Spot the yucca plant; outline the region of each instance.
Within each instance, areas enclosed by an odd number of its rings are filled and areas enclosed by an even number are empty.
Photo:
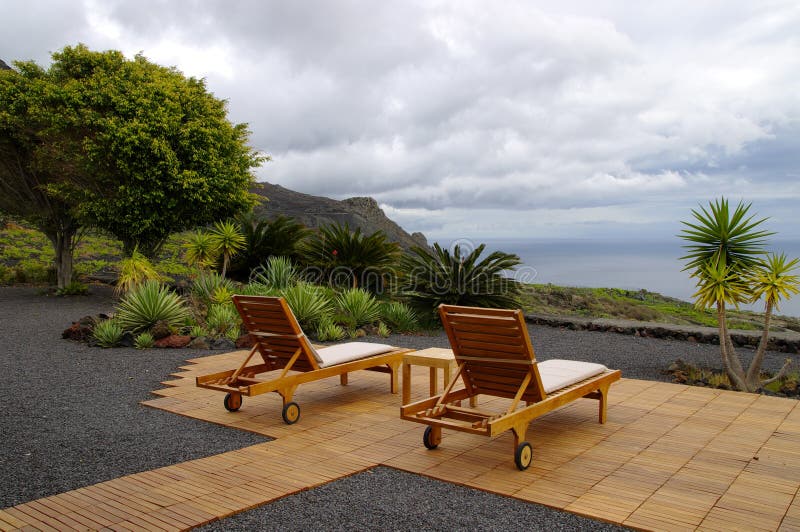
[[[302,282],[282,290],[281,294],[285,299],[301,326],[313,329],[320,321],[326,317],[330,317],[332,312],[332,303],[325,291],[318,286]]]
[[[166,287],[155,281],[148,281],[133,289],[124,296],[117,309],[116,318],[120,326],[125,330],[133,332],[141,331],[151,328],[156,322],[163,321],[171,327],[178,327],[188,318],[189,312],[180,297]]]
[[[419,322],[416,313],[407,305],[398,301],[387,301],[382,304],[380,310],[380,319],[398,332],[407,332],[419,329]]]
[[[208,232],[198,231],[189,235],[188,241],[184,245],[186,250],[185,255],[185,259],[190,265],[194,265],[202,269],[210,268],[216,262],[219,251],[212,237]]]
[[[245,245],[245,239],[236,224],[230,221],[216,222],[211,231],[211,242],[214,247],[222,258],[222,269],[221,276],[225,278],[227,268],[232,256],[239,252]]]
[[[264,284],[257,282],[252,282],[238,288],[237,293],[244,295],[269,296],[279,296],[281,291],[280,289]]]
[[[124,333],[123,329],[115,319],[110,319],[108,320],[104,320],[96,324],[92,333],[93,337],[98,345],[105,348],[109,348],[117,346],[121,340]]]
[[[726,199],[722,198],[709,203],[708,209],[691,210],[695,222],[681,222],[687,227],[678,235],[690,243],[684,247],[690,252],[681,259],[688,261],[685,268],[697,281],[697,290],[694,296],[696,306],[700,308],[716,307],[720,342],[720,353],[726,373],[734,387],[740,390],[754,392],[782,377],[790,367],[790,359],[773,378],[761,381],[761,366],[769,338],[769,324],[772,311],[782,299],[797,293],[800,288],[800,279],[791,273],[798,264],[798,260],[787,261],[785,255],[768,255],[764,247],[766,237],[775,234],[758,228],[767,218],[759,219],[747,215],[751,205],[740,202],[732,212]],[[756,300],[765,297],[765,325],[756,353],[746,372],[735,349],[727,327],[727,306]]]
[[[118,293],[126,293],[135,288],[149,281],[163,281],[162,276],[158,273],[150,260],[137,250],[139,248],[134,248],[130,257],[123,258],[118,264],[119,274],[115,290]]]
[[[155,345],[155,340],[154,336],[150,333],[145,331],[136,336],[134,340],[134,347],[138,349],[146,349],[151,348]]]
[[[204,337],[209,336],[209,332],[205,327],[198,325],[194,325],[189,328],[189,335],[194,338]]]
[[[348,323],[352,323],[354,327],[370,324],[376,321],[380,314],[380,306],[372,294],[360,288],[344,290],[336,299],[336,308],[346,319]]]
[[[506,275],[522,262],[517,255],[496,251],[481,259],[486,244],[481,244],[468,254],[462,255],[460,245],[454,246],[452,253],[435,243],[432,251],[421,247],[412,248],[411,253],[403,257],[402,268],[404,276],[400,291],[415,306],[427,313],[433,313],[441,303],[494,308],[512,308],[518,306],[519,282]]]
[[[387,276],[390,275],[400,254],[399,247],[396,243],[389,241],[384,231],[378,231],[370,235],[364,235],[359,228],[352,232],[348,225],[333,224],[320,227],[317,233],[312,234],[302,245],[303,260],[311,267],[308,271],[317,272],[314,281],[328,283],[333,286],[361,287],[373,292],[383,291]]]

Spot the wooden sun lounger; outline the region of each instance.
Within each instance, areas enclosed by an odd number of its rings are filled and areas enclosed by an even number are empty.
[[[621,378],[620,370],[611,370],[599,364],[561,360],[536,361],[526,325],[521,311],[440,305],[439,312],[458,365],[458,373],[465,387],[454,391],[454,384],[460,379],[454,378],[442,394],[401,407],[401,418],[428,425],[423,436],[423,444],[431,450],[440,444],[442,428],[494,437],[510,429],[514,435],[514,461],[520,470],[527,469],[532,461],[532,446],[524,440],[530,421],[579,398],[591,398],[599,401],[599,422],[604,423],[606,419],[607,396],[610,385]],[[511,403],[505,412],[489,412],[479,408],[460,407],[462,400],[475,397],[480,394],[510,399]]]
[[[391,393],[398,393],[398,373],[402,365],[403,354],[412,350],[397,348],[383,344],[352,342],[319,349],[315,349],[306,337],[291,310],[283,298],[277,297],[234,295],[233,301],[254,344],[245,361],[237,369],[196,377],[196,386],[226,392],[224,407],[231,412],[238,410],[242,404],[242,396],[254,396],[269,392],[277,392],[283,399],[282,417],[287,424],[294,424],[300,417],[300,406],[291,400],[295,391],[301,384],[339,375],[342,385],[347,384],[347,373],[364,369],[390,373]],[[257,351],[261,356],[261,363],[248,365]]]

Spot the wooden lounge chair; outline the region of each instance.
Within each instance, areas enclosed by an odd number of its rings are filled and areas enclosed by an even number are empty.
[[[398,372],[401,368],[403,354],[411,350],[397,348],[384,344],[353,342],[315,349],[306,337],[291,310],[283,298],[277,297],[234,295],[233,301],[254,344],[245,361],[236,369],[197,377],[196,386],[226,392],[223,405],[231,412],[238,410],[242,404],[242,396],[254,396],[269,392],[277,392],[283,399],[282,417],[287,424],[294,424],[300,417],[300,406],[291,400],[296,389],[301,384],[333,376],[339,375],[343,385],[347,383],[347,374],[352,371],[366,369],[390,373],[391,393],[398,393]],[[261,363],[248,366],[256,351],[261,355]]]
[[[439,312],[453,351],[464,388],[454,391],[454,384],[460,379],[454,378],[442,394],[401,407],[401,419],[428,424],[423,437],[423,444],[431,450],[441,443],[441,429],[445,428],[493,437],[511,429],[514,435],[514,462],[520,470],[527,469],[532,461],[532,448],[525,438],[529,424],[534,419],[579,398],[591,398],[599,401],[599,422],[604,423],[606,419],[607,396],[610,385],[621,378],[620,370],[610,370],[599,364],[561,360],[536,361],[526,325],[521,311],[440,305]],[[480,394],[511,399],[507,410],[498,413],[460,406],[462,400],[475,397]]]

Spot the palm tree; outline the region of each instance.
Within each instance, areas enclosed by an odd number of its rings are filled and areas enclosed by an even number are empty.
[[[751,206],[740,202],[732,213],[725,197],[709,204],[709,209],[691,210],[696,223],[681,222],[688,227],[678,236],[692,243],[685,246],[690,252],[681,260],[688,260],[685,270],[692,270],[691,276],[697,279],[697,291],[694,295],[696,307],[705,308],[716,307],[720,342],[720,350],[726,372],[734,386],[741,390],[753,392],[783,375],[788,369],[788,363],[771,380],[760,382],[761,365],[768,342],[771,313],[782,297],[789,297],[791,293],[797,293],[798,278],[788,273],[796,266],[797,260],[786,262],[784,255],[768,257],[765,261],[765,238],[775,233],[758,229],[766,218],[754,220],[754,216],[746,216]],[[764,295],[766,300],[765,325],[756,355],[745,372],[731,340],[726,321],[726,306],[755,301]]]
[[[404,256],[401,265],[404,276],[401,292],[417,307],[426,311],[434,311],[441,303],[484,307],[505,308],[518,306],[519,283],[503,273],[514,269],[522,262],[517,255],[496,251],[481,259],[486,244],[480,245],[468,254],[463,255],[459,245],[454,246],[452,253],[435,242],[433,250],[414,246],[408,255]]]
[[[230,221],[216,222],[211,232],[211,241],[214,246],[222,256],[223,262],[221,276],[225,278],[228,265],[231,257],[244,247],[245,243],[245,238],[234,223]]]
[[[299,262],[300,254],[298,250],[300,244],[308,236],[309,230],[293,219],[281,215],[270,221],[257,219],[253,213],[244,214],[236,218],[246,242],[243,248],[236,256],[232,258],[228,273],[231,277],[241,281],[249,279],[253,271],[263,265],[273,256],[280,256],[292,259],[295,263]]]

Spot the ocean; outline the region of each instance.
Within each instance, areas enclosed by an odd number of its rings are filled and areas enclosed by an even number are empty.
[[[678,259],[685,254],[682,241],[678,239],[659,241],[648,240],[552,239],[485,239],[481,241],[462,239],[439,239],[440,244],[449,246],[458,241],[463,249],[473,248],[482,242],[486,244],[487,252],[497,250],[517,254],[525,265],[519,268],[516,277],[526,283],[551,283],[556,285],[586,287],[608,287],[636,290],[642,289],[691,302],[696,285],[686,272],[682,272],[683,262]],[[769,247],[771,251],[784,252],[789,258],[800,257],[800,241],[775,241]],[[780,304],[779,314],[800,317],[800,294]],[[743,309],[763,311],[763,302],[752,305],[742,305]]]

